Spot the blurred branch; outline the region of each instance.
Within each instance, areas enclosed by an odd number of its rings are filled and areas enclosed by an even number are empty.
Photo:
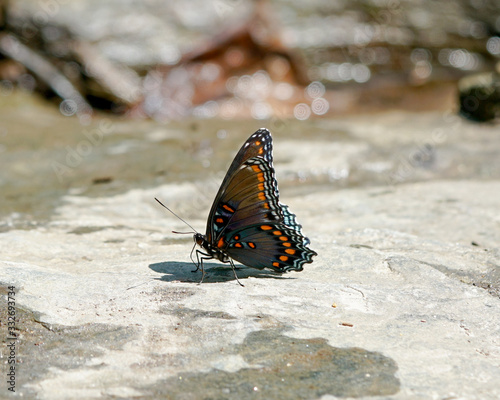
[[[141,79],[136,72],[131,69],[124,66],[118,66],[112,63],[99,52],[95,46],[79,41],[74,41],[71,47],[81,64],[85,66],[87,74],[96,80],[104,88],[126,104],[134,104],[140,101],[142,97],[142,83]]]
[[[58,96],[65,100],[70,100],[74,101],[77,107],[78,113],[92,113],[92,108],[68,79],[50,63],[44,58],[23,44],[14,36],[10,34],[2,33],[0,36],[0,52],[10,58],[19,62],[32,72],[41,80],[47,84]]]

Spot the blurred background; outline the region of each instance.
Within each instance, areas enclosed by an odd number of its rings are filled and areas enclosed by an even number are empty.
[[[433,1],[429,0],[317,0],[308,2],[277,0],[200,0],[182,1],[146,0],[0,0],[0,181],[4,195],[0,200],[0,214],[9,216],[4,229],[43,221],[63,194],[113,194],[138,186],[156,186],[166,182],[195,182],[203,177],[202,197],[212,199],[222,174],[242,142],[256,129],[264,125],[277,135],[303,142],[303,146],[284,142],[274,151],[283,167],[277,166],[281,186],[304,192],[334,187],[397,183],[432,178],[498,177],[499,169],[494,138],[488,133],[470,153],[456,157],[462,137],[457,133],[465,123],[494,127],[500,112],[500,3],[496,0]],[[195,210],[200,207],[183,203],[177,206]],[[430,112],[424,121],[414,115]]]
[[[268,119],[272,117],[306,119],[321,116],[392,109],[427,110],[446,109],[460,103],[456,85],[460,78],[483,72],[475,81],[462,83],[462,97],[468,97],[471,86],[484,91],[485,95],[462,100],[462,113],[472,119],[485,120],[494,118],[499,100],[497,66],[500,55],[500,2],[492,0],[431,1],[379,0],[347,1],[318,0],[310,2],[275,0],[192,0],[188,2],[156,0],[72,0],[1,0],[0,91],[3,96],[16,89],[35,93],[49,99],[65,116],[78,115],[83,121],[94,110],[164,121],[188,117],[233,119],[238,118]]]

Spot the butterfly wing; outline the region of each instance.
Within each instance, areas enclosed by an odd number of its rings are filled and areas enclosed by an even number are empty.
[[[279,203],[279,193],[272,161],[272,138],[268,129],[260,129],[247,140],[235,157],[223,181],[210,212],[207,225],[207,240],[232,258],[248,266],[259,269],[268,268],[281,272],[303,269],[303,264],[312,262],[312,257],[317,254],[306,246],[310,241],[302,235],[301,227],[296,221],[295,215],[290,212],[287,206]]]
[[[231,236],[227,239],[227,244],[226,253],[232,258],[248,266],[259,269],[268,268],[272,269],[278,272],[284,272],[292,270],[301,271],[305,263],[312,263],[312,257],[318,254],[307,247],[304,243],[308,239],[303,237],[297,230],[282,223],[271,223],[267,224],[254,225],[232,232]]]
[[[206,235],[209,242],[217,244],[224,232],[265,221],[279,221],[283,218],[281,209],[278,203],[279,195],[272,162],[272,138],[268,129],[258,129],[243,145],[235,157],[223,181],[214,201],[208,218]]]

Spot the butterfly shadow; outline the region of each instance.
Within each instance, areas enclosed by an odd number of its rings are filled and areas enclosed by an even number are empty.
[[[154,263],[149,265],[150,269],[156,272],[164,275],[158,278],[153,278],[156,280],[171,282],[176,281],[194,283],[200,283],[202,275],[201,270],[194,272],[196,268],[192,263],[169,261]],[[204,263],[205,275],[202,283],[216,283],[230,281],[234,281],[235,277],[232,269],[229,265],[216,263]],[[264,270],[259,270],[239,265],[236,265],[236,273],[240,282],[250,277],[281,279],[290,279],[290,277],[285,277],[281,274],[272,271]]]

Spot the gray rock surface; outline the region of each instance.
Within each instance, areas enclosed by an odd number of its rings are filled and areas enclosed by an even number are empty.
[[[230,268],[217,262],[208,262],[205,283],[198,284],[201,274],[191,272],[191,235],[173,235],[169,231],[187,228],[157,204],[153,197],[190,208],[199,191],[197,182],[164,183],[155,187],[133,187],[112,195],[80,194],[76,188],[64,195],[47,222],[24,229],[12,228],[1,232],[0,279],[4,292],[7,285],[15,285],[20,334],[17,390],[26,398],[54,399],[143,398],[197,399],[202,398],[233,399],[377,398],[392,399],[500,399],[500,301],[499,297],[500,179],[492,174],[486,179],[433,179],[416,182],[398,180],[345,188],[322,183],[321,190],[305,190],[290,184],[280,191],[282,199],[297,216],[318,255],[302,272],[277,275],[244,267],[236,271],[244,287],[238,285]],[[387,149],[400,139],[399,128],[406,124],[408,134],[450,127],[445,119],[432,115],[395,114],[320,122],[346,131],[350,139],[344,143],[316,140],[297,147],[295,139],[275,139],[277,174],[286,182],[294,176],[322,177],[319,163],[339,172],[348,155],[366,149],[369,120],[375,130],[384,131]],[[459,123],[447,144],[476,151],[488,137],[492,141],[497,129]],[[202,232],[210,203],[203,203],[201,209],[190,210],[188,221]],[[436,143],[435,162],[451,165],[459,153],[443,152]],[[383,169],[394,161],[378,158],[369,165]],[[308,147],[308,154],[319,154],[300,163],[296,159]],[[414,173],[421,177],[429,170],[414,165]],[[200,180],[208,170],[199,171]],[[1,397],[6,397],[3,382]]]

